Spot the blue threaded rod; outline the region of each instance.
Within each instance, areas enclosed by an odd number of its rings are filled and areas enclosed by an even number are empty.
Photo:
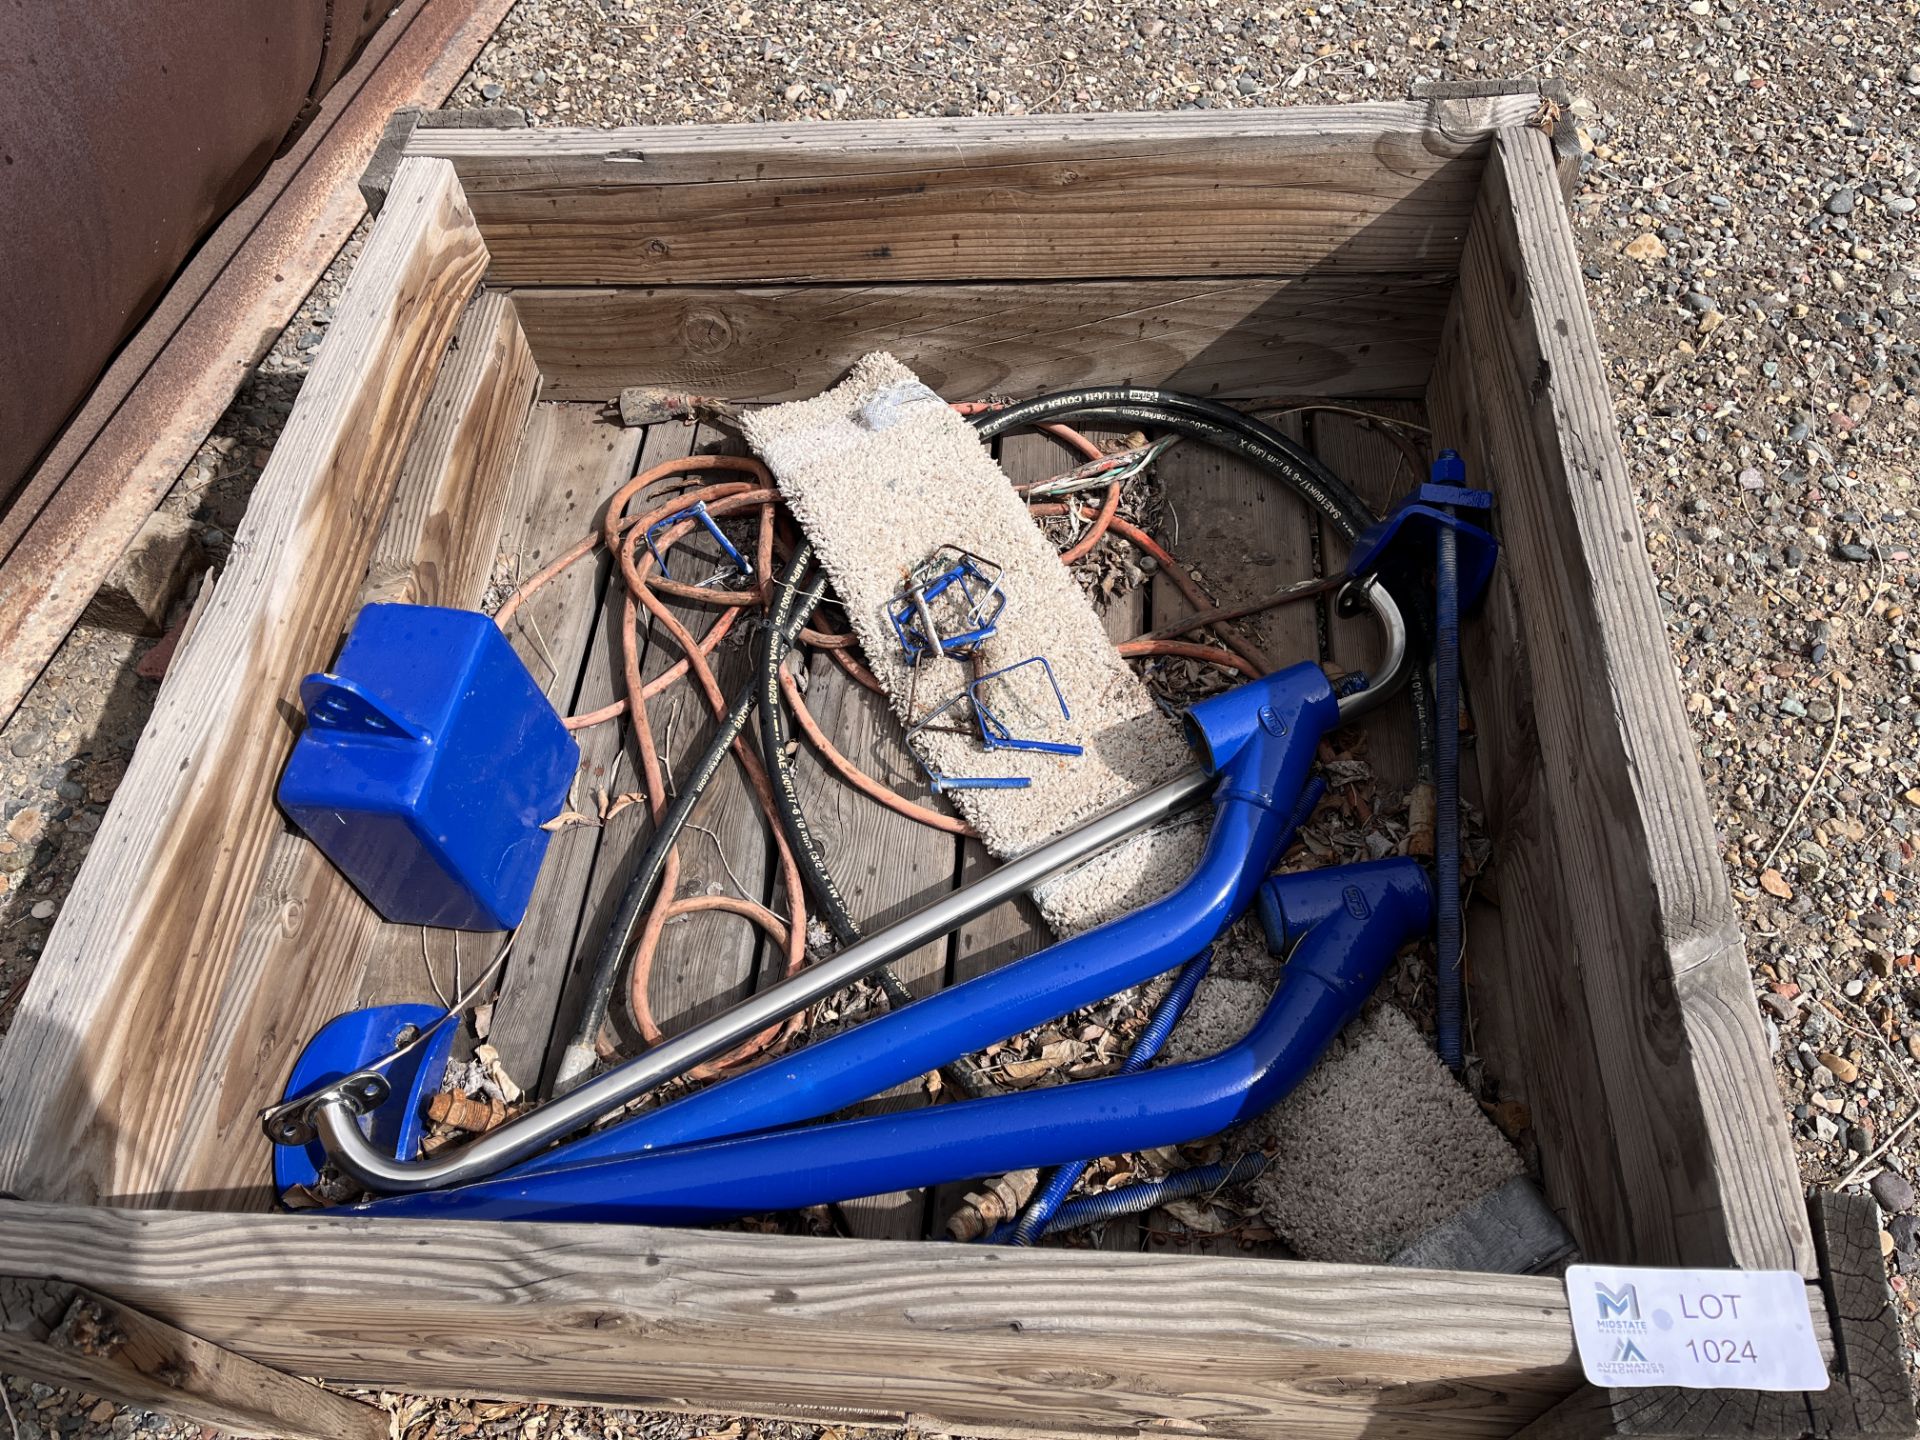
[[[1436,734],[1436,820],[1435,843],[1436,883],[1436,1025],[1439,1056],[1456,1076],[1465,1063],[1462,1030],[1462,921],[1460,903],[1461,876],[1459,578],[1457,535],[1452,525],[1441,524],[1437,531],[1435,664]]]
[[[1173,984],[1134,1043],[1119,1073],[1131,1075],[1145,1069],[1157,1056],[1193,998],[1212,960],[1212,947],[1181,968]],[[1015,1222],[995,1228],[987,1243],[1006,1243],[1028,1247],[1044,1235],[1091,1160],[1085,1159],[1057,1167],[1046,1175]],[[1279,850],[1283,854],[1326,793],[1324,780],[1316,775],[1306,785],[1291,815]]]

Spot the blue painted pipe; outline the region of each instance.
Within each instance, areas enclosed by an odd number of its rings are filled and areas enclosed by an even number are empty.
[[[1440,1057],[1454,1074],[1460,1074],[1464,1064],[1462,966],[1460,760],[1460,593],[1457,530],[1445,523],[1437,528],[1436,550],[1435,706],[1436,742],[1435,785],[1436,811],[1435,855],[1436,877],[1436,1041]],[[1434,463],[1433,478],[1437,482],[1465,474],[1458,456],[1449,450]]]
[[[670,1224],[712,1223],[746,1214],[789,1209],[1073,1160],[1089,1153],[1116,1153],[1178,1143],[1216,1133],[1265,1111],[1307,1074],[1334,1035],[1355,1015],[1401,945],[1423,933],[1433,917],[1432,887],[1417,861],[1394,859],[1278,877],[1275,899],[1293,948],[1279,985],[1259,1021],[1242,1041],[1217,1056],[1161,1069],[901,1113],[731,1138],[499,1177],[458,1188],[400,1196],[357,1208],[369,1213]]]
[[[1160,1052],[1181,1016],[1190,1004],[1212,961],[1211,949],[1184,965],[1130,1050],[1118,1074],[1129,1075],[1144,1071]],[[1041,1181],[1026,1207],[1022,1210],[1005,1242],[1018,1246],[1031,1245],[1046,1232],[1053,1217],[1078,1182],[1091,1159],[1081,1158],[1051,1170]]]
[[[993,971],[659,1108],[590,1134],[505,1173],[524,1177],[568,1165],[773,1128],[828,1115],[940,1066],[1163,973],[1198,955],[1249,908],[1258,885],[1282,854],[1292,809],[1308,777],[1320,738],[1338,722],[1337,700],[1318,665],[1305,662],[1198,703],[1186,715],[1189,737],[1218,778],[1212,831],[1201,862],[1185,884],[1158,901]],[[885,1185],[856,1193],[882,1193]]]
[[[1149,1021],[1134,1042],[1119,1073],[1128,1075],[1143,1070],[1157,1057],[1193,999],[1211,963],[1211,949],[1184,966],[1175,981],[1157,1005]],[[1051,1221],[1084,1172],[1091,1159],[1084,1159],[1057,1168],[1044,1178],[1006,1236],[996,1243],[1030,1246],[1051,1228]],[[1326,793],[1326,783],[1317,775],[1305,788],[1289,816],[1286,832],[1279,845],[1282,853],[1291,846],[1295,833],[1310,817]]]

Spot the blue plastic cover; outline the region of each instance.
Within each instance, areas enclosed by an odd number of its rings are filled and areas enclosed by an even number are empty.
[[[451,608],[380,604],[361,610],[333,671],[308,676],[300,690],[309,725],[296,744],[277,793],[286,813],[388,922],[481,930],[511,929],[525,912],[550,836],[541,826],[561,811],[579,759],[577,745],[497,626],[486,615]]]

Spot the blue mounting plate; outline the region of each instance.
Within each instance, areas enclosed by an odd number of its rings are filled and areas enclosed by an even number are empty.
[[[404,1032],[422,1030],[446,1014],[440,1006],[424,1004],[399,1004],[367,1008],[342,1014],[321,1028],[303,1050],[283,1091],[283,1100],[306,1095],[357,1071],[400,1047]],[[427,1098],[439,1088],[458,1027],[450,1020],[417,1050],[388,1066],[384,1074],[392,1090],[388,1100],[371,1114],[360,1119],[362,1130],[377,1147],[401,1160],[416,1158],[425,1129],[424,1109]],[[313,1186],[328,1157],[317,1139],[303,1147],[275,1145],[273,1164],[276,1195],[297,1186]]]

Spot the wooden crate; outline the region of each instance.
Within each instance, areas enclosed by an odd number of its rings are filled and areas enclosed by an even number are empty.
[[[233,550],[175,661],[142,742],[0,1051],[0,1237],[0,1365],[185,1411],[240,1432],[328,1435],[384,1431],[384,1418],[290,1376],[407,1390],[709,1408],[1000,1433],[1278,1436],[1904,1433],[1912,1418],[1868,1201],[1803,1200],[1666,645],[1537,96],[1485,95],[1283,111],[608,131],[417,131]],[[297,730],[297,680],[328,663],[357,604],[376,598],[477,605],[503,552],[535,566],[580,534],[631,467],[701,442],[683,427],[623,432],[602,410],[624,384],[672,382],[753,401],[810,395],[883,346],[954,400],[1127,379],[1226,398],[1359,397],[1418,409],[1496,493],[1505,563],[1468,643],[1480,790],[1497,846],[1498,908],[1474,907],[1472,977],[1477,1046],[1534,1117],[1548,1196],[1594,1260],[1790,1269],[1806,1277],[1837,1380],[1823,1396],[1591,1391],[1582,1385],[1559,1281],[1198,1255],[978,1248],[575,1225],[388,1221],[272,1213],[256,1110],[275,1097],[304,1038],[343,1008],[425,994],[420,931],[384,925],[276,812],[272,792]],[[569,953],[609,906],[638,829],[557,838],[495,1024],[517,1066],[539,1065]],[[1232,521],[1181,543],[1225,583],[1301,573],[1314,538],[1229,464],[1169,457],[1169,485]],[[517,642],[563,708],[590,708],[611,694],[603,582],[588,566],[542,594]],[[830,840],[885,848],[852,897],[870,918],[900,912],[981,863],[946,837],[898,833],[849,805],[822,817]],[[1024,917],[981,920],[918,967],[923,987],[964,977],[1032,943]],[[1408,483],[1367,432],[1329,418],[1306,437],[1377,502]],[[669,1018],[754,984],[753,945],[716,927]],[[815,704],[837,739],[872,751],[887,729],[868,702],[824,682]],[[911,1195],[862,1210],[863,1234],[919,1234]],[[757,824],[723,783],[710,825]],[[594,736],[588,762],[614,774],[618,740]],[[720,863],[689,845],[691,887]],[[427,958],[447,978],[455,958],[443,933]],[[1047,463],[1008,441],[1009,470]]]

